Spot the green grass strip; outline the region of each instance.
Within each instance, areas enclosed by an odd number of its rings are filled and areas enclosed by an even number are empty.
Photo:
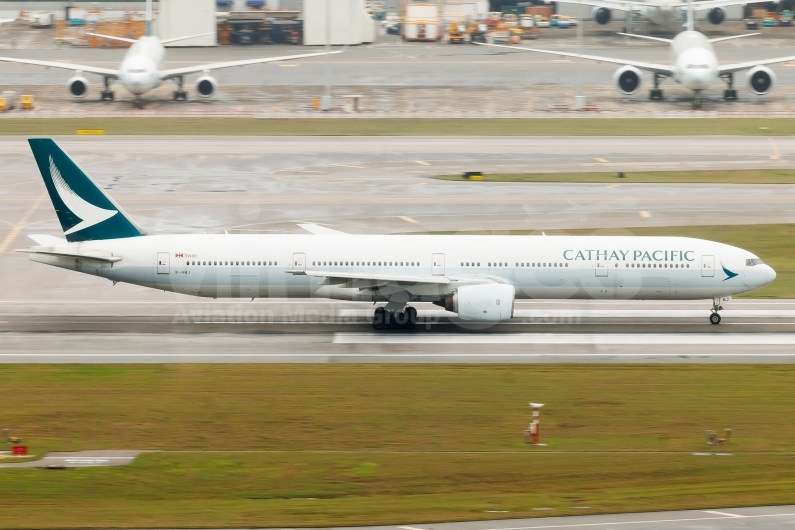
[[[188,528],[337,526],[363,524],[399,524],[480,519],[795,503],[793,392],[795,366],[749,365],[182,365],[0,365],[4,420],[38,455],[47,450],[142,448],[178,451],[143,455],[133,466],[62,471],[0,469],[0,528]],[[542,447],[526,446],[521,435],[530,420],[528,400],[546,403],[541,416]],[[705,430],[734,429],[728,447],[705,446]],[[694,456],[692,452],[729,451],[734,456]]]
[[[581,172],[559,173],[535,173],[483,174],[482,181],[490,182],[565,183],[696,183],[723,184],[795,184],[795,170],[787,169],[753,169],[751,170],[705,170],[683,171],[629,172]],[[458,181],[469,181],[460,174],[455,175],[442,175],[434,177],[441,180]],[[480,181],[471,181],[476,186]]]
[[[600,118],[526,119],[434,119],[341,118],[283,119],[230,118],[56,118],[49,119],[7,118],[0,120],[0,135],[75,135],[77,130],[103,130],[110,135],[190,135],[255,136],[259,135],[400,136],[597,136],[724,135],[780,136],[795,135],[795,120],[783,119],[622,119]]]

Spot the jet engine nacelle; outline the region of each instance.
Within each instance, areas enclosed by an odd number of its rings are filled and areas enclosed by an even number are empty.
[[[463,320],[486,322],[495,322],[512,319],[513,314],[515,291],[512,285],[492,283],[488,284],[468,285],[460,287],[451,295],[445,298],[445,309],[456,313]]]
[[[720,7],[717,7],[709,10],[707,17],[710,22],[714,25],[719,25],[725,20],[727,13],[725,9]]]
[[[208,75],[204,75],[197,79],[196,84],[196,90],[198,95],[204,98],[208,98],[212,96],[216,90],[217,86],[217,81],[212,76]]]
[[[77,98],[82,98],[86,96],[88,92],[89,85],[89,81],[85,78],[79,75],[70,79],[67,83],[67,87],[69,92],[72,97]]]
[[[611,21],[612,17],[612,13],[610,9],[602,7],[597,7],[592,10],[592,19],[601,25],[606,25]]]
[[[776,78],[775,73],[770,69],[764,66],[757,66],[748,71],[747,77],[747,85],[750,92],[759,95],[763,95],[768,93],[772,89],[775,84]]]
[[[620,68],[616,71],[613,77],[613,82],[623,94],[630,95],[637,93],[640,89],[642,85],[642,72],[634,66],[628,65]]]

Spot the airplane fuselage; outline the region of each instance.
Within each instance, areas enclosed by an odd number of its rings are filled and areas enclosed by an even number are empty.
[[[126,53],[119,70],[119,80],[125,88],[133,94],[139,96],[159,86],[161,82],[160,76],[165,56],[165,49],[157,36],[144,36],[135,41]]]
[[[676,82],[689,89],[698,92],[707,88],[718,80],[720,68],[718,60],[713,47],[708,38],[700,32],[692,31],[682,31],[671,41],[671,57],[674,73],[672,77]]]
[[[117,281],[185,294],[213,298],[308,297],[366,301],[385,301],[398,289],[405,289],[415,300],[438,301],[459,286],[486,281],[514,285],[516,298],[687,300],[730,296],[763,286],[775,278],[775,272],[748,251],[720,243],[683,237],[527,236],[225,235],[169,235],[134,237],[56,245],[54,252],[122,258],[112,263],[45,254],[30,254],[32,260]],[[452,283],[406,283],[382,289],[364,289],[353,281],[328,281],[334,273],[426,278],[447,277]],[[302,274],[323,270],[325,278]]]

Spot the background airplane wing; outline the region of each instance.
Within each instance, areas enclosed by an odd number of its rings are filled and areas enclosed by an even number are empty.
[[[206,71],[264,63],[298,59],[343,53],[344,50],[329,52],[320,52],[305,54],[286,56],[251,59],[207,64],[161,71],[161,79],[164,80],[179,76]]]
[[[702,1],[697,1],[693,2],[693,9],[696,11],[701,11],[711,9],[718,7],[723,7],[737,5],[744,5],[752,2],[745,1],[731,0],[704,0]],[[687,4],[683,3],[681,7],[686,9]]]
[[[41,66],[47,68],[54,68],[91,73],[112,78],[117,79],[120,71],[116,70],[68,63],[44,61],[23,59],[4,57],[0,57],[0,62],[5,62]]]
[[[788,56],[784,57],[760,60],[724,65],[720,67],[720,75],[737,72],[755,67],[756,66],[761,66],[780,63],[795,61],[795,56]]]
[[[611,9],[623,11],[627,11],[635,9],[639,10],[643,8],[647,8],[651,5],[646,3],[637,1],[628,1],[624,2],[616,0],[586,0],[581,2],[577,0],[556,0],[560,3],[575,4],[582,4],[590,6]]]
[[[573,53],[513,46],[481,43],[474,43],[484,46],[500,47],[515,50],[521,50],[567,57],[579,57],[592,61],[609,63],[613,64],[634,66],[639,69],[668,76],[673,74],[671,67],[667,65],[628,60],[606,57]]]

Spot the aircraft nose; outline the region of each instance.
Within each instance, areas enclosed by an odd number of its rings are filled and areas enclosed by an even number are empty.
[[[764,265],[764,277],[765,279],[764,284],[768,284],[774,281],[775,280],[777,275],[774,269],[768,265]]]

